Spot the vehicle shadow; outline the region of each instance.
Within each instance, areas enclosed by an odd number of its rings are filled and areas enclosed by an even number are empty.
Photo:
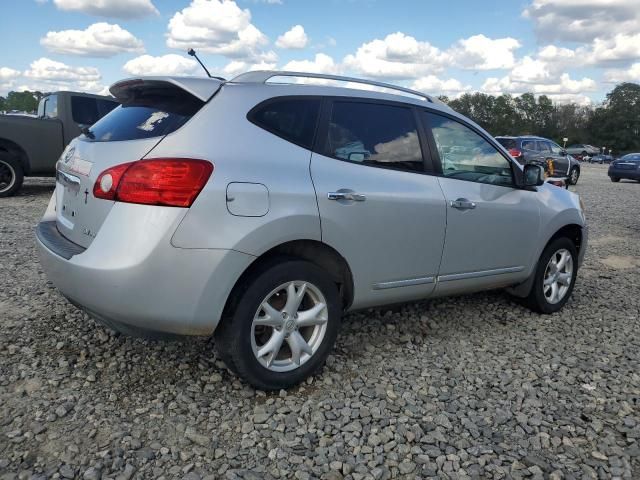
[[[55,178],[38,178],[36,179],[25,179],[24,183],[20,190],[16,193],[15,197],[29,197],[43,195],[53,191],[55,188]]]

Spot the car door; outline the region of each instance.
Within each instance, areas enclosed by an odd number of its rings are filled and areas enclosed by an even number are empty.
[[[447,203],[447,227],[442,259],[437,280],[436,294],[447,294],[510,285],[526,278],[537,248],[540,225],[540,212],[536,192],[516,188],[513,179],[512,164],[483,133],[458,119],[444,114],[423,110],[422,116],[428,135],[433,155],[442,166],[442,175],[438,178]]]
[[[549,141],[548,144],[551,151],[552,160],[554,165],[555,176],[560,177],[568,176],[569,172],[570,161],[565,151],[560,146],[553,142]]]
[[[427,161],[423,157],[416,112],[409,106],[393,103],[340,98],[326,100],[311,164],[311,174],[316,191],[323,241],[333,247],[344,256],[350,267],[354,282],[354,307],[363,307],[426,297],[433,291],[441,257],[445,231],[446,212],[445,201],[436,176],[428,174]]]

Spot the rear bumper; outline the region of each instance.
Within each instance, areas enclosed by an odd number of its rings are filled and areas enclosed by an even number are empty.
[[[640,180],[640,169],[630,169],[632,170],[624,169],[619,169],[609,168],[608,172],[608,176],[617,178],[624,179]]]
[[[218,323],[228,296],[237,279],[252,261],[254,257],[232,250],[198,249],[182,249],[171,246],[170,239],[176,224],[182,217],[177,209],[136,205],[113,209],[97,236],[86,250],[66,258],[56,253],[54,247],[39,235],[37,241],[41,264],[48,277],[67,298],[99,320],[126,333],[137,335],[147,332],[181,335],[211,335]],[[155,228],[149,229],[145,222],[123,223],[122,215],[131,219],[131,207],[139,211],[132,214],[148,215],[145,209],[156,209],[154,216]]]

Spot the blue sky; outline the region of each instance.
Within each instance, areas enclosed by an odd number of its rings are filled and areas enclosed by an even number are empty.
[[[353,75],[397,83],[433,93],[453,96],[476,91],[519,94],[527,91],[549,95],[557,101],[598,102],[619,81],[640,81],[640,14],[636,0],[507,0],[488,2],[453,0],[447,2],[362,0],[183,0],[2,0],[4,13],[0,20],[0,95],[12,89],[75,89],[105,93],[107,86],[120,78],[145,74],[202,74],[201,70],[184,52],[192,45],[213,73],[228,77],[253,68],[281,68]]]

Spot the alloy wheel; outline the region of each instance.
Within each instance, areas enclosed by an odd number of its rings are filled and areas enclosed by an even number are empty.
[[[309,360],[321,346],[326,332],[328,317],[327,301],[321,291],[313,283],[302,281],[292,281],[281,285],[270,292],[263,300],[254,316],[251,331],[251,343],[254,355],[262,366],[272,371],[283,372],[294,370]]]
[[[550,259],[545,270],[543,285],[543,293],[547,301],[551,304],[556,304],[564,298],[569,290],[573,279],[573,258],[570,252],[566,249],[560,249],[553,254]]]

